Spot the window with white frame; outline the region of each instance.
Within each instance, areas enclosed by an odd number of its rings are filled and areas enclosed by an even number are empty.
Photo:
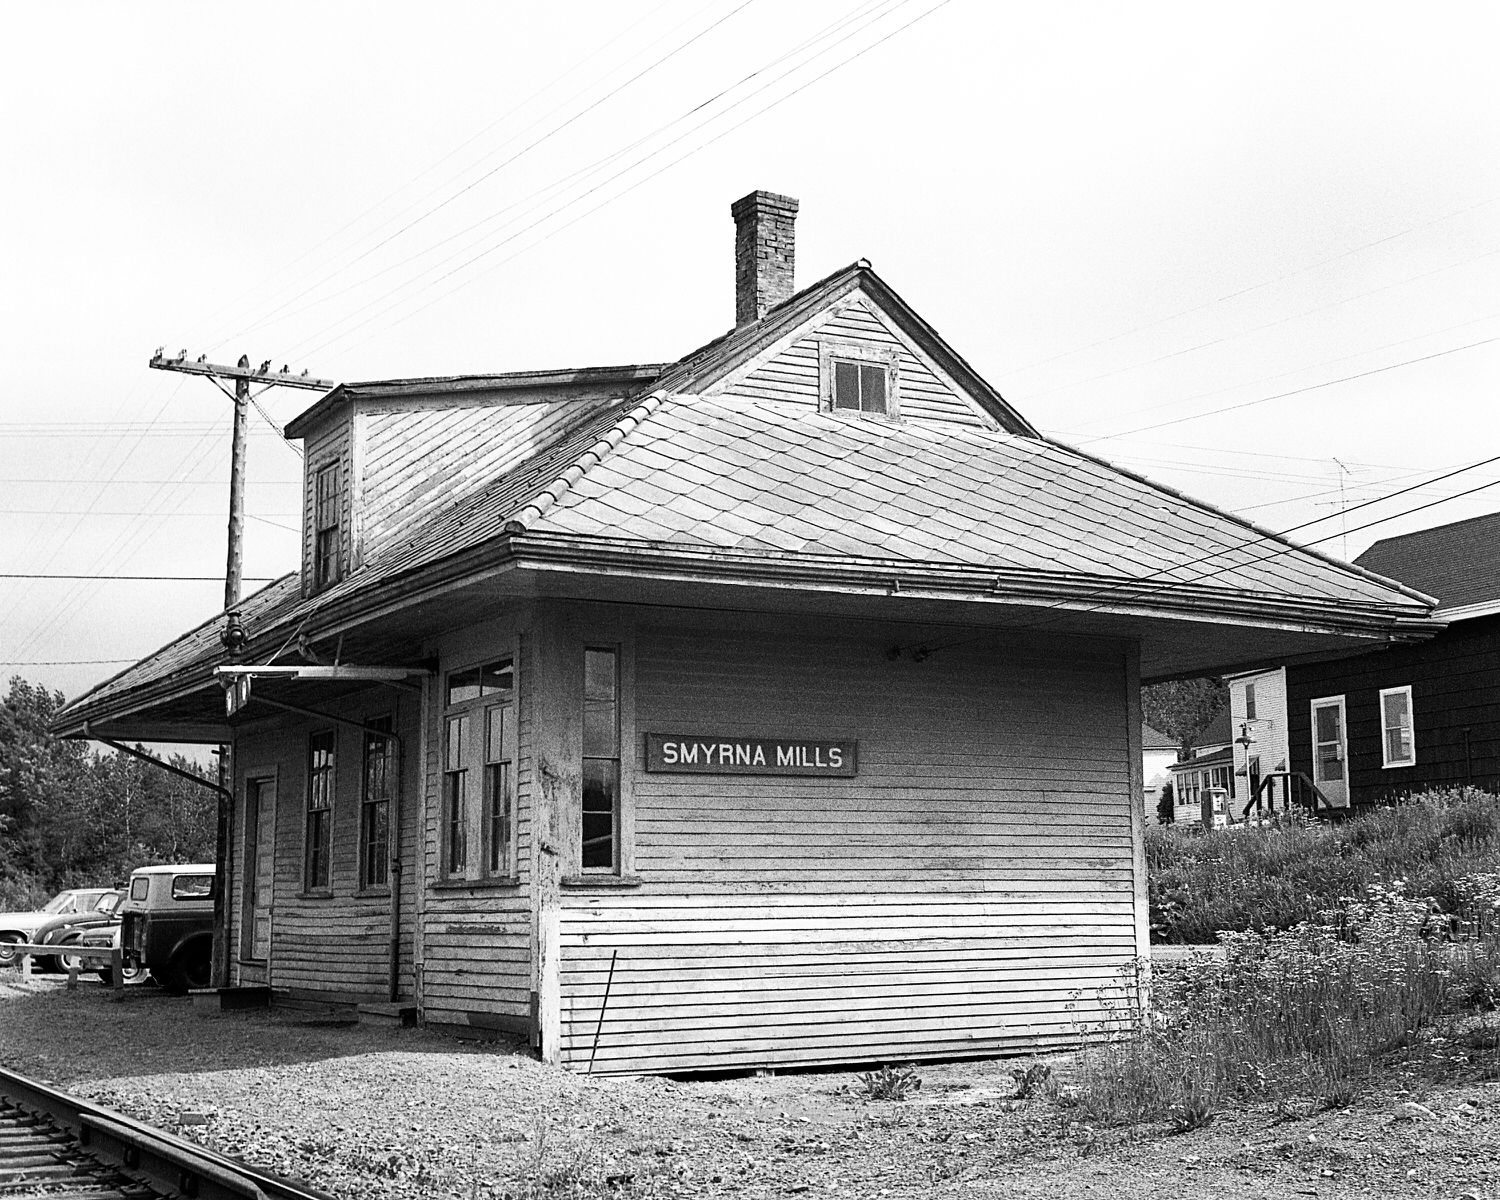
[[[618,652],[615,648],[595,647],[584,650],[583,780],[581,821],[580,864],[584,871],[613,872],[620,869],[619,844],[621,796]]]
[[[1256,720],[1256,694],[1254,682],[1248,682],[1245,686],[1245,720]]]
[[[340,498],[338,488],[338,463],[331,463],[317,470],[314,479],[313,589],[320,589],[337,581],[341,576],[340,543]]]
[[[516,737],[514,660],[508,657],[448,674],[444,720],[444,769],[441,821],[442,876],[450,881],[511,880],[515,874],[515,781]]]
[[[1416,760],[1413,719],[1412,689],[1410,685],[1380,690],[1383,766],[1387,768],[1413,766]]]

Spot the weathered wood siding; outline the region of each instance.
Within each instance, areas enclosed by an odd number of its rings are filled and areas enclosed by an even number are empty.
[[[372,407],[358,414],[361,507],[360,560],[400,537],[441,506],[501,477],[506,471],[535,452],[603,401],[597,399],[483,405]]]
[[[562,918],[562,1062],[579,1069],[618,1072],[897,1059],[988,1053],[1070,1043],[1110,1022],[1131,994],[1139,942],[1125,651],[995,650],[980,642],[936,653],[922,663],[887,658],[888,639],[640,629],[637,640],[635,741],[647,731],[859,739],[859,774],[852,779],[636,774],[633,781],[637,890],[566,890]]]
[[[1312,775],[1310,701],[1327,696],[1345,696],[1350,797],[1354,804],[1371,803],[1436,787],[1475,786],[1492,790],[1500,789],[1500,617],[1482,617],[1456,622],[1430,641],[1319,664],[1295,665],[1287,667],[1287,711],[1292,769]],[[1411,684],[1416,762],[1411,767],[1384,768],[1379,690]]]
[[[802,399],[815,407],[819,402],[820,349],[825,341],[867,346],[878,351],[894,350],[898,352],[899,408],[901,419],[937,421],[994,428],[994,420],[891,330],[865,301],[857,298],[811,332],[722,389],[724,394],[746,398],[784,401]]]
[[[360,891],[360,849],[364,735],[358,729],[293,716],[241,734],[235,747],[236,817],[234,826],[231,947],[232,978],[237,982],[269,983],[276,994],[331,1003],[380,1002],[387,1001],[391,894],[387,887]],[[413,996],[414,867],[420,843],[419,774],[415,751],[419,727],[417,699],[385,689],[368,691],[337,703],[319,704],[315,697],[303,697],[308,704],[356,721],[390,715],[407,745],[402,848],[403,863],[400,982],[402,997]],[[245,819],[245,780],[268,776],[276,778],[275,871],[269,960],[265,968],[242,961],[246,828]],[[308,736],[312,731],[332,729],[337,736],[331,826],[330,895],[306,895],[304,877]]]
[[[534,697],[531,639],[521,620],[506,619],[454,635],[442,645],[442,672],[514,654],[516,659],[517,754],[515,807],[517,884],[504,886],[485,882],[447,884],[441,881],[443,748],[443,674],[434,680],[427,741],[426,789],[423,806],[423,953],[422,1014],[425,1022],[483,1031],[529,1032],[532,1015],[532,956],[533,922],[530,900],[532,856]]]

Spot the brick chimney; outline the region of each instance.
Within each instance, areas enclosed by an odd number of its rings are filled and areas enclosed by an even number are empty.
[[[794,224],[799,205],[795,198],[764,191],[755,191],[732,204],[731,213],[736,224],[735,258],[736,306],[736,328],[759,319],[770,308],[791,297],[794,291],[795,236]]]

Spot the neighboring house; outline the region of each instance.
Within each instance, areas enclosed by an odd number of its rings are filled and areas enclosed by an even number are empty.
[[[1216,828],[1228,823],[1233,793],[1230,714],[1225,709],[1196,738],[1189,758],[1172,764],[1170,769],[1174,795],[1174,823],[1187,824],[1203,821],[1205,802]]]
[[[232,985],[268,987],[275,1002],[415,1006],[422,1021],[458,1031],[527,1034],[547,1059],[587,1072],[651,1072],[982,1055],[1075,1044],[1129,1015],[1121,981],[1149,950],[1143,845],[1140,681],[1228,670],[1267,659],[1425,636],[1426,598],[1280,541],[1274,570],[1262,562],[1270,534],[1040,435],[862,261],[793,292],[793,200],[758,192],[736,203],[736,328],[673,364],[344,384],[288,426],[306,448],[303,566],[65,707],[53,727],[68,737],[231,743],[232,785],[219,943]],[[1223,554],[1219,570],[1174,571]]]
[[[1233,676],[1228,679],[1230,696],[1229,721],[1233,737],[1232,746],[1235,789],[1231,820],[1244,820],[1246,804],[1260,791],[1263,777],[1289,771],[1286,668],[1274,669]],[[1258,811],[1263,816],[1284,811],[1295,802],[1295,792],[1289,797],[1287,778],[1280,776],[1266,784]]]
[[[1177,759],[1179,749],[1176,740],[1143,722],[1141,732],[1143,792],[1143,805],[1148,823],[1160,823],[1157,808],[1163,786],[1170,780],[1170,767]]]
[[[1291,768],[1309,775],[1329,800],[1338,805],[1376,803],[1434,787],[1474,786],[1500,791],[1500,512],[1379,541],[1355,560],[1355,565],[1439,598],[1436,615],[1448,628],[1425,643],[1286,668],[1286,710]]]

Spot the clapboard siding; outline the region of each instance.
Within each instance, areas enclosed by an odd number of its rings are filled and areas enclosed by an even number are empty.
[[[595,1072],[663,1071],[981,1054],[1073,1043],[1111,1028],[1131,1006],[1138,941],[1124,652],[966,646],[919,663],[889,659],[886,640],[766,629],[718,633],[646,624],[635,636],[635,740],[647,732],[858,739],[860,768],[854,778],[790,778],[636,773],[633,783],[636,891],[565,893],[561,924],[561,1062]]]
[[[443,746],[442,675],[434,684],[428,735],[428,766],[424,825],[424,878],[429,882],[424,896],[423,961],[423,1021],[442,1025],[488,1027],[499,1017],[513,1028],[531,1019],[533,922],[530,893],[534,775],[532,760],[535,693],[530,639],[523,633],[517,638],[514,625],[503,622],[477,634],[458,634],[443,644],[442,669],[513,654],[516,660],[517,751],[515,808],[517,885],[511,886],[440,887],[442,750]]]
[[[394,541],[431,516],[435,510],[496,479],[597,406],[601,401],[562,401],[481,406],[471,404],[452,407],[421,406],[399,410],[373,410],[361,414],[362,558]]]
[[[360,845],[363,774],[363,734],[359,729],[301,718],[286,718],[241,735],[235,745],[236,805],[231,940],[232,976],[239,981],[268,982],[276,992],[337,1003],[387,1000],[389,993],[390,892],[386,887],[360,892]],[[420,714],[416,700],[381,688],[319,707],[353,722],[390,715],[406,745],[401,855],[408,868],[402,877],[399,986],[402,997],[414,995],[413,953],[415,874],[411,869],[420,850],[420,765],[415,754]],[[245,876],[245,780],[270,775],[276,777],[275,868],[269,961],[265,968],[241,963]],[[313,731],[332,729],[336,737],[334,793],[331,823],[330,887],[328,896],[304,895],[305,809],[308,735]]]
[[[821,345],[826,341],[858,344],[882,351],[895,350],[898,356],[899,402],[901,418],[993,428],[995,421],[950,381],[940,375],[901,338],[897,337],[861,298],[846,305],[812,332],[721,389],[725,395],[762,400],[801,400],[816,407],[820,397],[819,374]]]

